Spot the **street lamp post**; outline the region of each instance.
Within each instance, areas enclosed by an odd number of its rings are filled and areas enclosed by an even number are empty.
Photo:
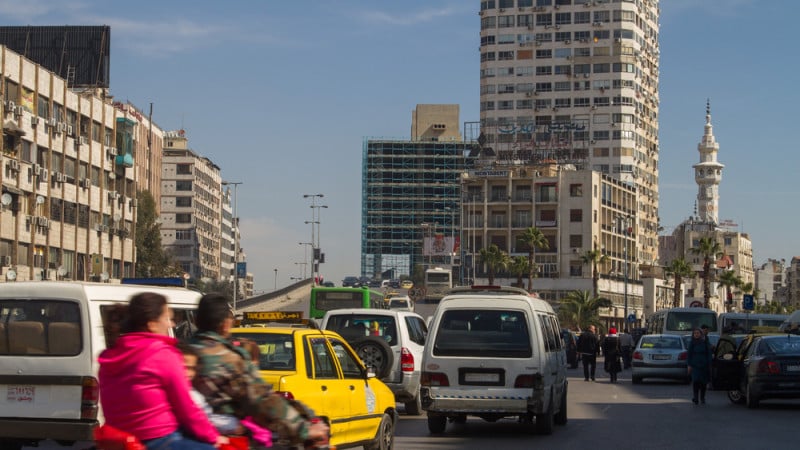
[[[274,289],[276,292],[277,288],[277,280],[278,270],[276,267],[274,270]]]
[[[319,265],[321,262],[322,257],[320,237],[321,221],[321,209],[323,208],[327,209],[328,205],[311,205],[312,211],[312,218],[317,225],[316,228],[316,245],[311,248],[316,249],[312,254],[312,265],[313,263],[312,272],[316,285],[319,281]],[[314,213],[316,209],[316,218]]]
[[[233,295],[233,313],[236,314],[238,294],[239,287],[238,286],[238,277],[239,241],[239,232],[237,211],[238,193],[238,186],[244,183],[242,182],[237,182],[223,181],[222,186],[234,186],[233,226],[232,228],[233,232],[234,246]]]
[[[618,216],[617,218],[620,229],[623,236],[623,258],[624,266],[623,264],[624,302],[623,322],[627,328],[628,314],[628,240],[630,221],[630,216]]]
[[[304,249],[304,261],[307,265],[308,259],[307,250],[308,246],[311,246],[313,250],[313,243],[309,242],[300,242],[297,244],[305,246]],[[303,274],[304,278],[305,276],[305,271]],[[312,253],[312,257],[313,259],[313,255]]]
[[[319,233],[318,229],[320,222],[315,213],[318,211],[318,207],[316,203],[317,198],[323,198],[324,194],[319,193],[317,194],[304,194],[302,198],[311,198],[312,217],[311,221],[306,221],[305,224],[312,224],[311,231],[311,235],[312,249],[314,249],[311,260],[313,266],[311,272],[314,277],[314,284],[317,284],[317,277],[315,273],[318,265],[314,263],[317,261],[316,253],[320,252],[319,247],[319,242],[315,240],[315,223],[317,226],[317,231],[316,236],[318,240]]]
[[[455,254],[454,252],[455,248],[454,234],[455,230],[455,207],[444,207],[444,210],[450,212],[450,216],[451,221],[450,222],[451,240],[449,252],[450,257],[450,261],[451,271],[454,264],[454,260]]]

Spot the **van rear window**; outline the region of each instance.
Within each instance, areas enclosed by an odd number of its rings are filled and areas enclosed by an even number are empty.
[[[472,310],[447,310],[442,315],[433,348],[433,354],[437,356],[462,356],[508,358],[528,358],[532,356],[530,333],[524,313],[520,311],[476,309]]]
[[[78,303],[62,300],[0,300],[0,355],[29,356],[73,356],[79,354],[82,348],[80,312]]]

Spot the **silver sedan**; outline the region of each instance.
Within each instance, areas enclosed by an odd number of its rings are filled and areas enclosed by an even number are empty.
[[[632,363],[632,382],[637,385],[645,378],[663,378],[678,379],[684,382],[688,382],[687,359],[688,353],[683,340],[677,335],[657,334],[653,335],[644,335],[638,342],[633,354]]]

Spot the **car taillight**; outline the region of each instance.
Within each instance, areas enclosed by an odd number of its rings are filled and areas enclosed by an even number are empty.
[[[682,361],[688,359],[688,352],[681,352],[679,355],[678,360]]]
[[[403,347],[401,350],[401,368],[403,372],[414,372],[414,359],[413,355],[407,348]]]
[[[643,360],[643,354],[639,351],[635,351],[633,354],[633,359],[636,360]]]
[[[426,386],[435,386],[444,387],[449,386],[449,380],[446,374],[442,373],[434,372],[422,372],[421,377],[421,385]]]
[[[99,386],[96,378],[92,377],[83,377],[82,380],[81,403],[81,419],[86,419],[93,420],[97,418],[98,408]]]
[[[776,361],[761,360],[758,365],[757,370],[758,373],[775,374],[780,374],[780,366]]]
[[[514,385],[515,388],[532,388],[534,385],[534,378],[532,374],[526,374],[524,375],[520,375],[516,377]]]
[[[293,394],[289,391],[276,391],[276,393],[288,400],[294,400],[294,398]]]

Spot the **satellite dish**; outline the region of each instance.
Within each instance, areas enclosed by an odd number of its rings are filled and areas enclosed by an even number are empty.
[[[1,197],[0,198],[0,204],[1,202],[3,206],[7,206],[10,205],[13,199],[12,196],[8,193],[3,193]]]
[[[42,205],[41,204],[45,203],[45,197],[41,195],[37,195],[36,200],[36,204]]]
[[[113,217],[113,221],[115,222],[119,222],[121,218],[121,215],[119,213],[115,213]]]
[[[108,281],[109,277],[109,275],[107,271],[105,271],[101,273],[101,280],[104,281]]]
[[[65,276],[67,272],[64,266],[59,266],[57,270],[57,273],[59,277],[61,277]]]
[[[6,279],[9,281],[14,281],[16,278],[17,273],[13,270],[10,270],[6,272]]]

